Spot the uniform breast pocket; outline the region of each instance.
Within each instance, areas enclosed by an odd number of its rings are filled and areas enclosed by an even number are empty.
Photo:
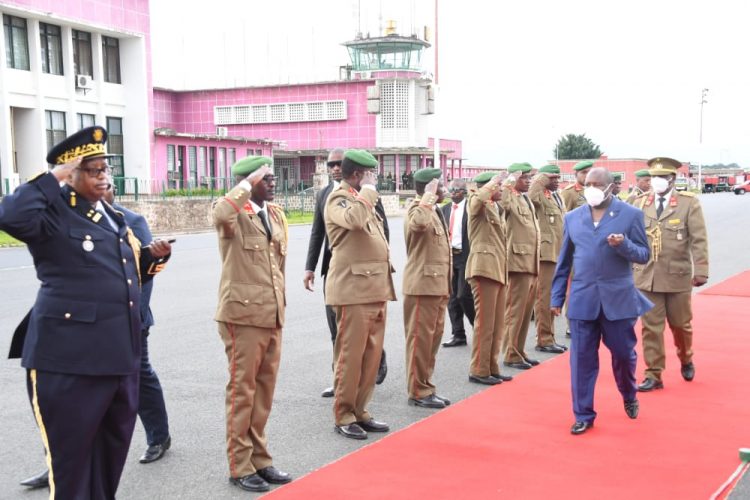
[[[687,227],[683,224],[671,224],[668,220],[664,228],[664,235],[665,239],[673,240],[679,242],[685,242],[687,239]]]
[[[561,221],[561,218],[558,212],[553,209],[547,209],[546,208],[545,213],[546,218],[550,225],[559,225]]]
[[[532,214],[529,208],[527,207],[522,206],[518,206],[517,208],[517,212],[520,217],[521,218],[525,221],[529,221],[532,216]]]
[[[245,235],[243,243],[244,248],[251,263],[259,265],[266,263],[266,247],[268,243],[266,236],[249,236]]]
[[[69,255],[72,263],[84,266],[96,266],[97,262],[106,242],[105,235],[97,231],[91,231],[79,228],[72,228],[69,232],[70,242],[73,248]]]

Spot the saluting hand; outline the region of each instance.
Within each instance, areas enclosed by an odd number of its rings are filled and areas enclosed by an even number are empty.
[[[80,156],[71,161],[62,165],[58,165],[53,168],[51,172],[59,182],[66,181],[72,173],[72,171],[80,166],[84,157]]]
[[[273,173],[268,165],[263,165],[262,167],[248,175],[246,179],[250,184],[254,186],[259,182],[266,176]]]
[[[152,241],[148,248],[152,256],[156,258],[160,258],[170,254],[171,252],[171,244],[166,240],[159,239]]]
[[[439,184],[439,180],[437,179],[432,179],[425,187],[425,193],[432,194],[437,194]]]
[[[375,175],[371,170],[367,170],[363,175],[362,179],[360,184],[363,186],[366,185],[370,185],[375,186],[377,182],[377,179]]]

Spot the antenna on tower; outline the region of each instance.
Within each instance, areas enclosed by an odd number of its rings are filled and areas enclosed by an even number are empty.
[[[379,37],[383,36],[382,11],[382,0],[379,3],[379,31],[378,35]]]

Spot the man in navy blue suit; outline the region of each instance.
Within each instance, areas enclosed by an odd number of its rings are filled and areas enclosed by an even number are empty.
[[[22,364],[28,371],[28,389],[46,452],[51,499],[94,498],[114,498],[128,451],[136,416],[140,357],[140,286],[161,269],[171,250],[168,241],[157,241],[142,247],[122,216],[101,200],[109,184],[105,147],[106,129],[96,126],[80,130],[51,149],[46,159],[55,168],[31,180],[3,199],[0,209],[0,228],[28,245],[41,286],[25,326],[15,333],[24,340],[14,339],[13,345],[21,345]]]
[[[653,306],[636,288],[633,280],[632,263],[648,263],[650,254],[641,211],[619,200],[611,194],[614,183],[611,173],[603,168],[594,168],[587,174],[584,195],[588,203],[568,213],[565,217],[563,241],[552,286],[551,307],[553,316],[559,315],[565,300],[567,283],[573,267],[576,271],[571,284],[567,314],[571,329],[571,372],[573,409],[576,421],[571,429],[571,434],[582,434],[593,426],[596,415],[594,408],[594,389],[599,368],[598,346],[602,340],[612,354],[612,367],[618,388],[623,397],[626,414],[631,418],[636,418],[639,410],[635,373],[637,355],[635,351],[636,339],[634,328],[637,318]]]

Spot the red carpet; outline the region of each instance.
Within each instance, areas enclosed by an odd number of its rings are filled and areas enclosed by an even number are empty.
[[[730,296],[705,292],[694,297],[694,314],[696,379],[691,383],[684,382],[679,375],[679,364],[669,341],[665,390],[640,395],[641,411],[638,420],[628,420],[611,374],[608,351],[602,346],[600,375],[596,392],[597,426],[582,437],[568,434],[573,420],[570,397],[568,355],[560,356],[533,369],[511,382],[489,389],[270,493],[271,498],[381,499],[400,498],[499,498],[614,499],[653,498],[708,499],[739,465],[738,448],[750,445],[750,402],[747,378],[750,313],[750,280],[745,272],[713,288],[730,292]],[[642,379],[642,366],[638,366],[638,379]]]

